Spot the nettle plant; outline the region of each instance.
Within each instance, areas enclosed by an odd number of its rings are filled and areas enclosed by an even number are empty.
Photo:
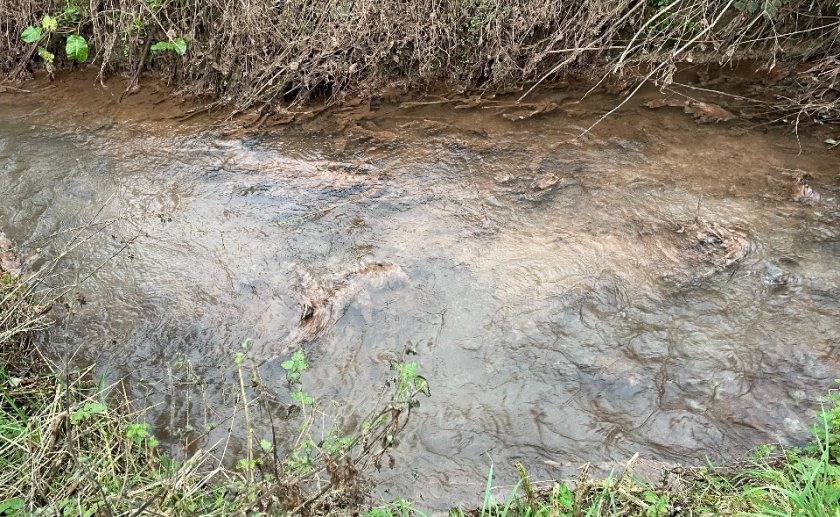
[[[80,22],[79,10],[75,3],[65,5],[63,12],[53,15],[45,14],[38,25],[29,25],[21,32],[21,39],[27,43],[37,45],[37,51],[44,63],[47,71],[53,73],[55,55],[47,49],[53,37],[64,37],[64,50],[69,60],[81,63],[87,62],[89,55],[89,46],[87,40],[78,33]]]
[[[69,60],[79,63],[86,63],[90,56],[90,47],[88,41],[81,33],[81,27],[89,21],[74,1],[66,4],[61,12],[49,14],[44,14],[39,23],[35,25],[29,25],[22,31],[20,37],[26,43],[34,45],[37,49],[37,53],[44,63],[45,69],[51,74],[54,70],[55,54],[49,50],[54,38],[64,39],[64,52]],[[173,37],[171,31],[167,31],[164,27],[159,27],[167,36],[167,40],[157,41],[149,47],[153,56],[169,52],[182,56],[186,54],[188,46],[188,39],[184,37]],[[137,15],[133,21],[130,29],[142,35],[146,35],[146,23]],[[154,12],[162,6],[156,0],[150,0],[147,7]]]
[[[284,374],[288,400],[285,411],[267,408],[264,403],[270,401],[271,408],[284,398],[281,390],[264,382],[253,359],[249,357],[250,341],[245,341],[234,356],[239,386],[239,395],[246,431],[244,455],[236,461],[236,471],[253,486],[259,480],[277,483],[262,486],[262,500],[277,499],[285,514],[292,515],[314,513],[321,501],[342,497],[359,500],[366,485],[357,481],[366,468],[380,469],[384,458],[392,468],[396,460],[389,451],[395,447],[413,409],[419,407],[419,395],[431,396],[428,382],[418,371],[417,363],[407,361],[407,356],[416,354],[411,343],[401,355],[395,354],[383,389],[379,390],[379,397],[366,414],[347,413],[342,402],[320,400],[304,390],[304,378],[311,365],[303,348],[296,349],[279,365]],[[274,418],[295,421],[297,429],[292,436],[294,442],[278,441]],[[250,408],[263,408],[270,420],[270,428],[256,428]],[[344,425],[349,421],[360,421],[360,425]]]

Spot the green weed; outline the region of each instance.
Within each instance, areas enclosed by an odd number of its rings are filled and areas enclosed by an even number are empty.
[[[531,486],[523,465],[515,464],[520,481],[499,501],[493,495],[494,465],[490,466],[480,507],[473,510],[454,509],[449,512],[452,517],[590,517],[615,516],[664,517],[677,515],[775,517],[789,516],[806,517],[840,517],[840,397],[832,392],[812,431],[814,440],[802,450],[766,446],[758,447],[751,461],[731,467],[710,466],[694,468],[675,467],[665,473],[664,480],[657,485],[631,475],[633,459],[621,475],[612,474],[603,480],[590,479],[586,466],[572,486],[555,482],[551,488],[537,491]],[[392,504],[377,507],[369,515],[382,517],[419,515],[419,511],[400,499]]]
[[[337,423],[341,415],[332,415],[320,408],[317,399],[304,392],[302,374],[310,367],[303,350],[296,350],[284,364],[290,386],[289,398],[300,407],[300,438],[288,448],[275,440],[275,429],[256,429],[250,410],[267,391],[250,357],[250,342],[246,340],[232,356],[240,395],[233,412],[245,415],[246,452],[230,469],[220,464],[204,449],[177,460],[161,452],[151,424],[143,421],[143,411],[133,411],[133,404],[101,379],[94,381],[91,369],[78,372],[59,372],[41,356],[34,354],[25,330],[39,327],[19,279],[14,277],[0,287],[0,455],[0,515],[138,515],[142,513],[170,515],[239,515],[324,514],[328,508],[359,508],[369,487],[360,480],[364,468],[379,464],[406,423],[416,396],[429,390],[417,372],[417,365],[398,362],[393,367],[401,373],[388,381],[394,390],[383,397],[365,420],[366,425],[342,431]],[[173,370],[183,370],[190,379],[189,363],[178,357],[170,365]],[[25,364],[27,378],[13,375],[15,364]],[[329,423],[329,428],[319,429],[315,422]],[[4,321],[14,325],[7,332]]]

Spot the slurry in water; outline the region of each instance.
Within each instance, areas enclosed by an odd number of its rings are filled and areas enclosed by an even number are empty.
[[[149,104],[105,112],[83,103],[75,108],[35,95],[0,97],[0,228],[31,253],[55,254],[76,232],[42,240],[60,230],[88,225],[89,238],[64,259],[57,283],[92,272],[43,338],[53,355],[94,363],[113,379],[124,377],[133,398],[166,403],[149,414],[159,434],[173,442],[203,433],[204,425],[223,422],[232,403],[232,357],[246,338],[265,382],[283,392],[282,358],[301,345],[313,366],[303,376],[304,387],[318,399],[339,401],[344,426],[352,426],[377,392],[392,357],[410,344],[432,389],[394,449],[396,464],[375,475],[381,495],[413,498],[432,509],[479,496],[491,460],[504,483],[514,459],[529,465],[534,480],[571,475],[583,461],[606,466],[634,455],[667,462],[740,457],[757,443],[801,440],[820,396],[837,376],[840,310],[839,224],[837,160],[815,137],[797,141],[781,133],[735,132],[731,125],[697,126],[681,113],[628,108],[578,140],[587,118],[613,101],[597,97],[541,118],[514,123],[482,110],[455,112],[435,106],[406,110],[386,106],[373,115],[376,130],[393,136],[379,143],[368,119],[337,134],[298,127],[273,136],[225,137],[198,119],[179,125]],[[194,383],[171,389],[174,361],[188,361]],[[204,448],[226,437],[229,421],[196,442]],[[803,170],[819,199],[810,204],[799,197]],[[235,423],[231,451],[240,450],[245,431]],[[296,422],[280,422],[279,436],[296,436]],[[269,424],[263,410],[257,424]]]

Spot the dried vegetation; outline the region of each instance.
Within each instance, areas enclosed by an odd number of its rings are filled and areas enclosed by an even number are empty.
[[[775,84],[784,86],[777,95],[756,100],[773,115],[802,122],[836,120],[840,114],[836,84],[840,59],[838,5],[836,0],[453,0],[449,1],[351,0],[264,0],[240,2],[229,0],[1,0],[0,5],[0,41],[7,51],[0,55],[0,69],[12,80],[25,77],[31,69],[44,65],[38,55],[56,56],[50,68],[77,66],[64,53],[64,42],[68,35],[82,35],[91,46],[83,61],[95,64],[103,76],[120,72],[131,79],[127,92],[135,91],[147,71],[181,88],[183,92],[205,96],[242,109],[258,107],[265,116],[289,104],[302,104],[316,98],[329,104],[398,90],[521,91],[568,74],[603,80],[613,89],[628,91],[649,80],[667,85],[680,64],[750,62],[773,73]],[[24,42],[20,36],[28,26],[38,26],[46,15],[58,20],[57,28]]]
[[[248,355],[247,342],[235,355],[232,367],[236,371],[238,395],[227,424],[238,422],[237,415],[244,415],[247,445],[235,468],[231,468],[227,442],[167,455],[154,436],[151,424],[145,421],[148,407],[137,407],[120,388],[120,382],[107,386],[93,377],[93,369],[64,368],[42,355],[32,332],[49,324],[43,314],[63,291],[48,288],[42,280],[49,277],[54,261],[32,273],[20,262],[10,241],[0,232],[0,515],[284,515],[325,515],[368,507],[370,487],[365,474],[392,460],[389,454],[422,392],[428,394],[428,385],[405,355],[392,364],[394,374],[357,427],[342,432],[338,427],[318,428],[321,422],[338,423],[343,415],[328,414],[302,389],[301,372],[309,367],[301,349],[284,362],[292,402],[277,412],[278,394],[264,385]],[[272,419],[270,429],[257,428],[252,415],[267,403],[278,413],[301,420],[296,441],[278,435]]]

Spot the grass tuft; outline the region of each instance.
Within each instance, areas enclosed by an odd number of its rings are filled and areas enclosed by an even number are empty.
[[[392,364],[391,392],[385,391],[360,428],[339,435],[336,429],[315,429],[315,422],[330,419],[304,391],[300,373],[308,367],[303,351],[295,352],[286,369],[293,405],[286,412],[299,414],[302,420],[298,439],[289,454],[277,453],[277,444],[259,436],[275,436],[274,429],[255,430],[250,411],[266,394],[255,368],[249,370],[247,341],[233,357],[239,395],[234,412],[244,414],[247,446],[243,457],[231,469],[216,456],[216,449],[198,450],[186,457],[174,458],[161,451],[151,425],[144,421],[145,408],[137,409],[117,385],[105,386],[93,378],[93,367],[79,371],[64,371],[39,354],[30,332],[46,324],[34,302],[44,300],[36,291],[37,276],[5,275],[0,288],[0,421],[0,515],[124,516],[145,514],[166,515],[324,515],[366,507],[370,486],[363,477],[367,468],[378,467],[407,423],[411,410],[419,405],[418,395],[429,391],[424,379],[417,374],[417,365],[400,360]],[[316,433],[325,438],[316,443]]]

